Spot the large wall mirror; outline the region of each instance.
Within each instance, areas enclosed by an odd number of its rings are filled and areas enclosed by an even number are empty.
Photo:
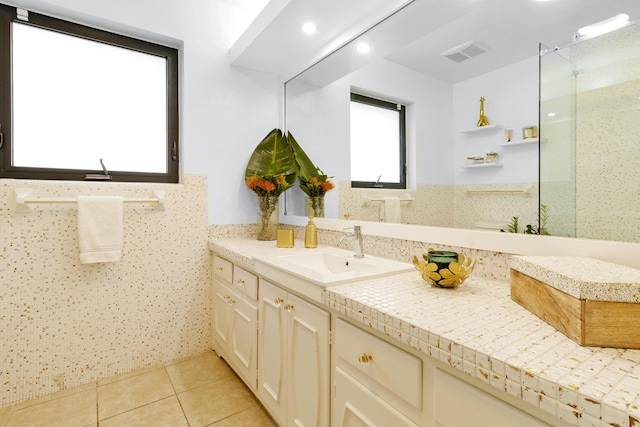
[[[638,153],[640,101],[640,31],[634,23],[607,35],[576,40],[579,28],[625,13],[633,20],[640,17],[640,3],[635,0],[583,0],[529,1],[495,0],[479,2],[453,1],[434,5],[427,0],[415,0],[285,84],[285,125],[313,160],[337,185],[325,198],[325,217],[376,222],[390,221],[390,212],[401,212],[392,222],[464,229],[513,230],[517,217],[518,233],[530,232],[592,239],[640,242],[640,157]],[[350,94],[357,93],[406,106],[407,189],[351,188],[350,165]],[[304,194],[297,189],[286,192],[285,210],[288,217],[306,216]],[[479,127],[481,99],[489,125]],[[359,53],[357,47],[363,41],[371,47],[367,54]]]

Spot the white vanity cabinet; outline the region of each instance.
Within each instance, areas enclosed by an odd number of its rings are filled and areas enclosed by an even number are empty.
[[[423,410],[423,375],[422,360],[340,319],[336,320],[334,328],[335,341],[333,370],[335,391],[333,413],[333,427],[377,426],[382,427],[391,426],[416,427],[421,421]]]
[[[434,418],[438,426],[447,427],[461,427],[473,425],[475,427],[549,427],[550,425],[521,411],[505,402],[440,369],[435,369],[435,395]]]
[[[491,388],[427,355],[413,354],[338,317],[334,322],[334,341],[332,369],[334,390],[332,412],[332,427],[417,427],[514,427],[544,427],[568,425],[535,408],[531,408],[514,398]]]
[[[257,378],[257,286],[258,280],[256,276],[220,257],[215,256],[213,263],[213,330],[214,348],[219,356],[223,357],[250,388],[255,391]]]
[[[330,378],[330,350],[329,346],[330,316],[328,312],[288,292],[276,285],[261,278],[259,286],[259,312],[260,322],[258,344],[258,396],[281,426],[312,427],[328,427],[330,423],[330,394],[329,390]]]

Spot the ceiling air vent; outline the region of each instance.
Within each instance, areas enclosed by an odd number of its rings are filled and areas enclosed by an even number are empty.
[[[475,41],[471,40],[444,52],[441,55],[452,60],[456,62],[461,62],[469,58],[480,54],[486,51],[488,49],[480,43]]]

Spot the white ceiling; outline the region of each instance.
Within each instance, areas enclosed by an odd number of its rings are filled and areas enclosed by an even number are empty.
[[[229,58],[232,65],[267,73],[287,80],[316,62],[354,37],[372,26],[411,0],[271,0],[257,17],[247,30],[230,49]],[[313,21],[317,26],[318,32],[311,36],[305,36],[300,29],[305,21]]]
[[[547,1],[523,0],[376,0],[272,0],[249,29],[230,50],[230,62],[235,66],[248,68],[277,76],[284,81],[294,76],[405,4],[411,3],[383,23],[384,33],[372,38],[372,56],[378,55],[441,80],[455,83],[537,55],[539,42],[552,47],[570,42],[579,28],[611,17],[619,13],[629,13],[631,20],[640,19],[640,0],[555,0]],[[442,52],[470,40],[481,42],[489,48],[487,52],[459,63],[454,62],[441,56]],[[331,56],[334,63],[342,62],[340,69],[345,71],[363,61],[351,57],[344,50]],[[304,20],[314,20],[318,25],[318,33],[312,37],[302,36],[300,28]]]

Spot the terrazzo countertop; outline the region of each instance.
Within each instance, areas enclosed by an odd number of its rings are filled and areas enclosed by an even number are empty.
[[[325,288],[322,302],[332,309],[359,322],[366,329],[371,328],[455,368],[575,426],[614,426],[629,427],[640,426],[640,350],[582,347],[513,301],[509,294],[509,283],[471,276],[459,288],[445,289],[428,286],[415,271]],[[229,260],[251,268],[253,256],[274,248],[274,242],[259,242],[247,240],[221,240],[210,243],[210,249]]]
[[[595,301],[624,302],[640,303],[640,270],[586,257],[513,256],[511,263],[512,268],[576,298]]]

